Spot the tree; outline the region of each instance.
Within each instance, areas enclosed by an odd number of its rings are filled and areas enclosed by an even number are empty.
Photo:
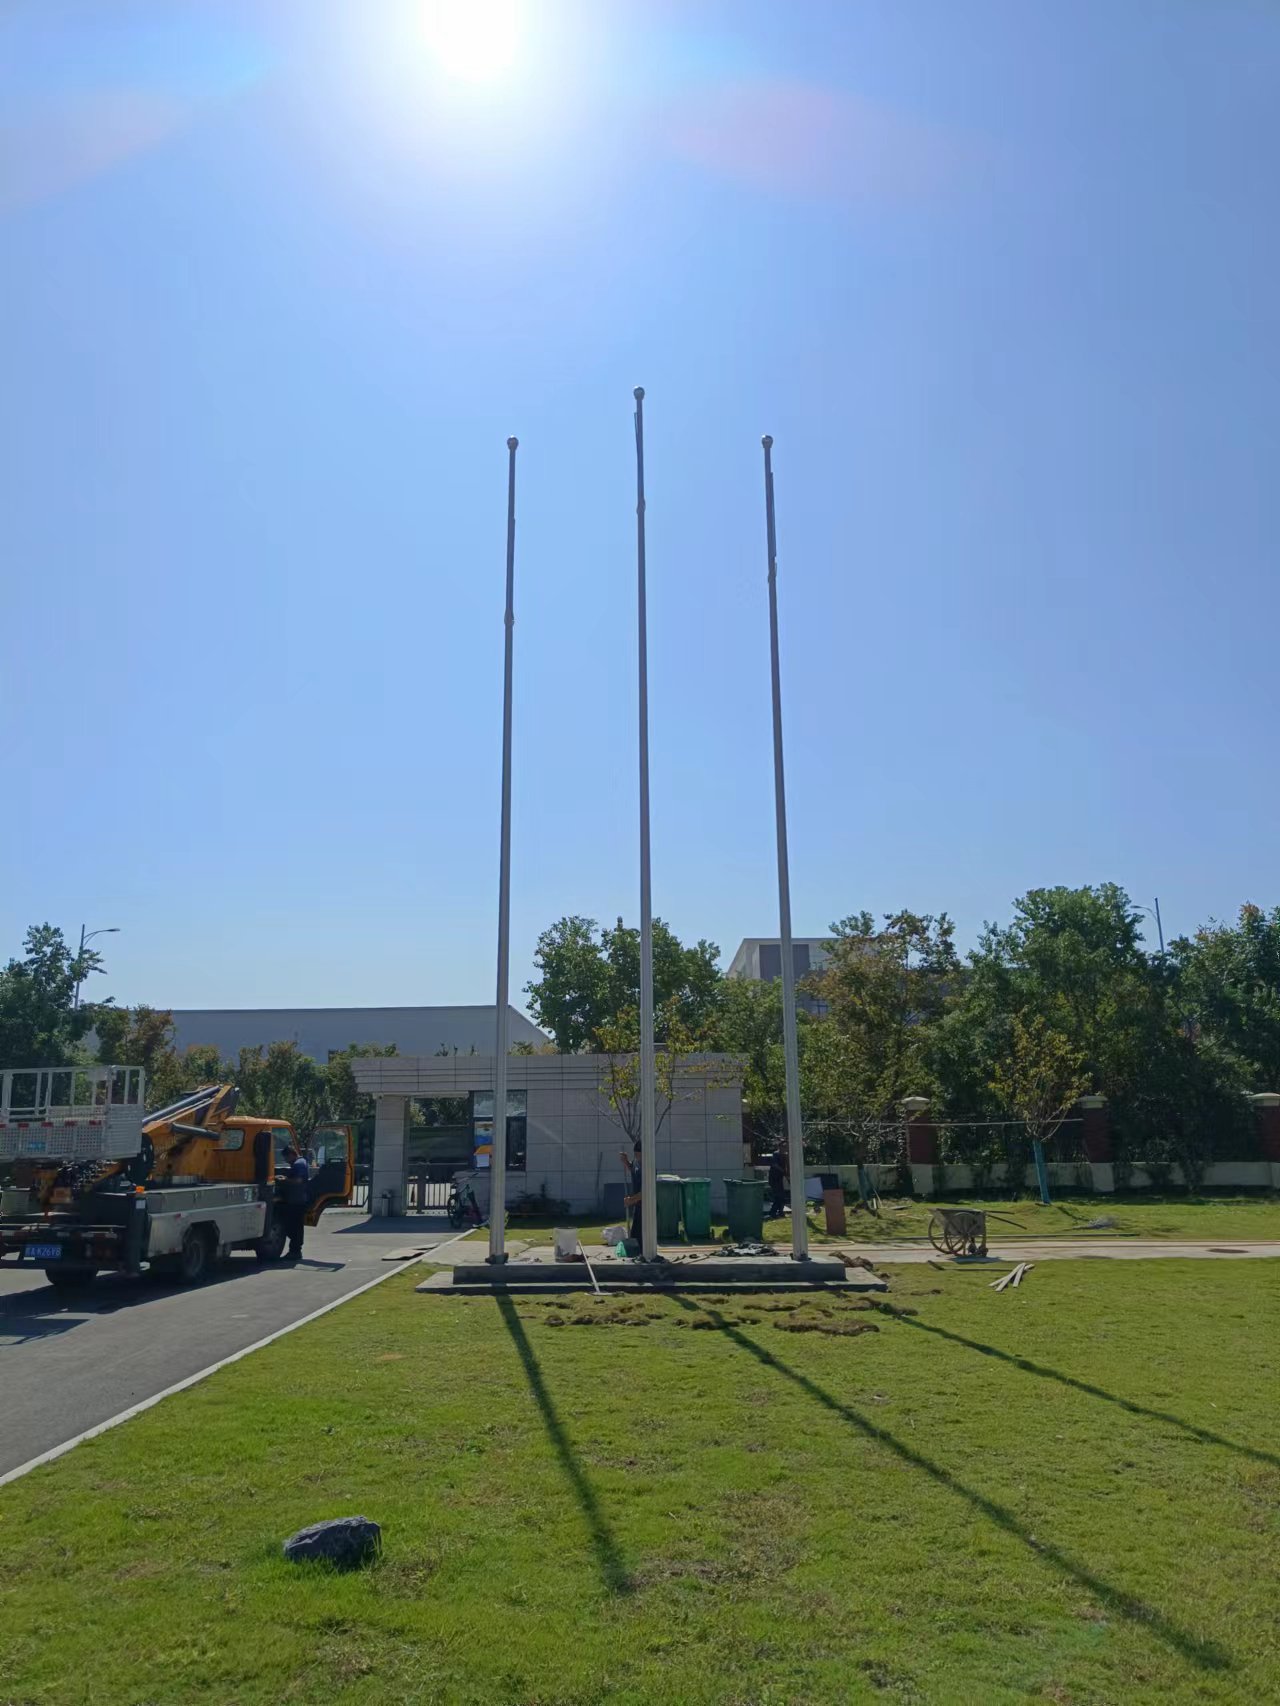
[[[715,1012],[724,977],[719,966],[719,947],[703,938],[686,948],[660,918],[653,921],[653,993],[657,1034],[660,1038],[668,1032],[702,1037]],[[606,994],[609,1017],[615,1017],[634,1007],[638,1012],[640,997],[640,930],[628,927],[619,919],[613,929],[602,930],[600,940],[608,972]]]
[[[1056,1134],[1073,1105],[1089,1086],[1083,1067],[1083,1052],[1061,1033],[1052,1029],[1040,1014],[1027,1018],[1014,1014],[1007,1053],[996,1063],[991,1086],[1003,1107],[1023,1124],[1023,1138],[1017,1142],[1006,1141],[1006,1156],[1012,1176],[1010,1182],[1020,1184],[1031,1145],[1046,1143]]]
[[[607,973],[594,919],[574,915],[560,919],[539,936],[534,957],[539,976],[525,987],[534,1021],[552,1034],[560,1052],[580,1052],[605,1018]]]
[[[863,1031],[847,1032],[829,1018],[808,1023],[799,1032],[800,1078],[807,1153],[810,1159],[837,1163],[878,1160],[885,1134],[895,1129],[901,1093],[898,1089],[897,1061],[870,1045]]]
[[[1014,1015],[1028,1022],[1037,1016],[1079,1051],[1088,1083],[1120,1107],[1142,1079],[1154,1038],[1168,1023],[1165,999],[1166,972],[1146,955],[1141,942],[1140,915],[1122,888],[1110,883],[1093,887],[1036,889],[1014,901],[1014,919],[1008,927],[988,924],[946,1003],[940,1021],[923,1041],[925,1054],[946,1110],[959,1119],[978,1120],[994,1116],[1002,1106],[992,1085],[998,1062],[1007,1056]]]
[[[373,1115],[373,1098],[359,1093],[351,1063],[355,1058],[394,1056],[396,1045],[354,1044],[335,1054],[323,1065],[302,1054],[294,1041],[281,1041],[241,1051],[238,1062],[224,1061],[213,1045],[194,1045],[179,1054],[172,1046],[172,1014],[142,1006],[132,1010],[100,1007],[94,1012],[100,1063],[142,1065],[147,1071],[147,1105],[154,1110],[206,1084],[233,1083],[240,1089],[239,1112],[255,1117],[289,1119],[307,1137],[317,1125],[329,1122],[356,1123]]]
[[[289,1040],[241,1050],[234,1078],[240,1089],[239,1112],[248,1115],[289,1120],[302,1136],[307,1136],[326,1118],[327,1088],[324,1070],[311,1058],[301,1053],[296,1042]]]
[[[77,1058],[77,1046],[93,1023],[93,1009],[74,1007],[77,984],[91,974],[102,970],[102,956],[95,951],[74,952],[67,944],[61,931],[47,923],[29,928],[24,938],[24,958],[10,960],[0,974],[0,1060],[4,1065],[37,1066],[68,1064]]]
[[[806,1154],[810,1160],[837,1162],[872,1159],[894,1108],[892,1087],[878,1078],[873,1052],[864,1048],[862,1036],[844,1031],[829,1017],[817,1018],[800,1008],[797,1012],[799,1076]],[[709,1046],[735,1057],[742,1067],[743,1109],[756,1151],[777,1149],[786,1139],[786,1085],[781,980],[765,982],[733,978],[724,981]]]
[[[234,1064],[223,1061],[215,1045],[190,1045],[178,1058],[178,1084],[170,1099],[174,1099],[186,1092],[206,1085],[235,1081],[236,1073]]]
[[[356,1123],[374,1114],[374,1097],[359,1092],[351,1062],[358,1058],[388,1058],[398,1053],[396,1045],[353,1044],[332,1056],[323,1070],[325,1082],[324,1119],[344,1123]]]
[[[1227,1159],[1249,1154],[1254,1130],[1253,1110],[1248,1100],[1250,1069],[1244,1061],[1211,1036],[1192,1037],[1185,1029],[1169,1026],[1156,1043],[1147,1070],[1119,1110],[1115,1123],[1120,1127],[1124,1157],[1141,1160],[1157,1184],[1165,1184],[1173,1166],[1179,1166],[1188,1189],[1199,1189],[1207,1166],[1217,1156]]]
[[[839,1094],[850,1096],[850,1117],[893,1117],[903,1097],[929,1091],[928,1057],[924,1044],[928,1029],[938,1019],[960,973],[952,921],[944,914],[936,917],[903,911],[885,916],[883,928],[877,930],[869,912],[857,913],[833,924],[829,963],[811,982],[820,999],[827,1004],[829,1021],[846,1041],[840,1048],[814,1037],[811,1046],[823,1060],[824,1100]]]
[[[1014,920],[1007,928],[988,925],[971,960],[969,986],[978,1003],[1003,1014],[1038,1013],[1081,1052],[1091,1081],[1100,1089],[1115,1088],[1132,1070],[1134,1022],[1153,993],[1153,967],[1141,944],[1140,914],[1121,887],[1107,882],[1095,887],[1034,889],[1014,902]]]
[[[783,1041],[781,981],[763,982],[742,978],[725,978],[708,1038],[710,1048],[735,1056],[742,1066],[743,1110],[757,1145],[775,1147],[785,1136],[785,1062]]]
[[[97,1060],[101,1064],[142,1066],[146,1075],[146,1103],[152,1109],[164,1106],[207,1079],[192,1080],[192,1065],[179,1056],[173,1046],[174,1025],[172,1012],[141,1005],[133,1010],[100,1003],[92,1011],[93,1029],[98,1041]]]
[[[596,1033],[594,1050],[607,1057],[599,1091],[605,1111],[632,1144],[642,1136],[639,1057],[639,1013],[633,1008],[604,1023]],[[677,1076],[699,1068],[695,1058],[700,1041],[685,1024],[676,1001],[669,1001],[661,1011],[663,1044],[655,1049],[655,1137],[661,1131],[677,1098]],[[704,1063],[704,1070],[710,1073],[710,1063]]]
[[[1253,904],[1244,905],[1234,926],[1211,922],[1191,939],[1180,938],[1171,945],[1181,1012],[1197,1033],[1226,1049],[1244,1063],[1253,1090],[1280,1090],[1280,906],[1268,912]]]
[[[639,1006],[640,932],[619,922],[611,929],[601,929],[594,920],[575,915],[562,918],[540,935],[534,957],[539,975],[525,987],[534,1020],[553,1034],[559,1052],[591,1050],[602,1031]],[[661,920],[653,921],[653,972],[655,1013],[674,1015],[689,1031],[702,1032],[714,1014],[722,979],[717,946],[705,940],[686,948]]]

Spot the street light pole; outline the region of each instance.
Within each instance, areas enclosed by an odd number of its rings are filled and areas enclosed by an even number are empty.
[[[777,593],[776,534],[773,477],[771,458],[772,436],[762,438],[764,453],[770,637],[780,943],[783,996],[784,1050],[793,1255],[797,1261],[806,1259],[808,1247],[802,1119],[799,1084],[795,981],[792,939],[781,700]]]
[[[499,904],[495,1032],[493,1138],[490,1166],[490,1263],[505,1264],[505,1207],[507,1118],[510,867],[515,518],[515,482],[517,438],[513,436],[506,441],[509,452],[502,757]]]
[[[86,933],[86,927],[82,922],[79,947],[76,960],[77,972],[72,1009],[78,1011],[80,1004],[80,991],[83,978],[82,965],[86,944],[100,934],[119,933],[120,927],[103,927]]]
[[[644,387],[634,388],[637,483],[637,570],[638,604],[640,892],[640,1048],[639,1073],[641,1141],[641,1249],[644,1260],[653,1261],[657,1256],[655,1096],[656,1074],[652,976],[652,922],[650,849],[646,554],[643,419]]]
[[[1135,903],[1138,910],[1154,918],[1157,925],[1160,957],[1163,963],[1166,954],[1159,898],[1154,897],[1154,908],[1145,906],[1140,903]]]

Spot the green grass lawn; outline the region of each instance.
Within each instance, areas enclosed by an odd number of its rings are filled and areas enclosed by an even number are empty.
[[[414,1295],[419,1268],[0,1492],[0,1699],[17,1703],[522,1703],[705,1703],[1259,1701],[1276,1698],[1280,1577],[1280,1276],[1271,1262],[1054,1262],[999,1296],[979,1271],[898,1270],[886,1311],[867,1298],[472,1300]],[[385,1524],[382,1563],[350,1577],[282,1563],[280,1540],[305,1521],[359,1511]]]
[[[992,1293],[989,1271],[898,1269],[886,1310],[865,1298],[474,1300],[414,1294],[418,1268],[0,1492],[0,1701],[21,1703],[318,1702],[601,1703],[984,1702],[1257,1702],[1275,1698],[1280,1666],[1280,1276],[1274,1263],[1043,1263],[1016,1292]],[[280,1540],[311,1519],[353,1512],[377,1517],[386,1532],[382,1562],[354,1576],[283,1563]]]
[[[946,1199],[946,1205],[984,1209],[993,1216],[988,1235],[1003,1244],[1021,1237],[1141,1236],[1146,1238],[1280,1240],[1280,1195],[1249,1195],[1197,1198],[1180,1195],[1155,1197],[1145,1192],[1128,1195],[1065,1197],[1046,1208],[1036,1199],[986,1198]],[[937,1205],[911,1198],[883,1199],[879,1216],[848,1207],[846,1237],[829,1240],[819,1212],[808,1215],[811,1241],[880,1243],[926,1239],[929,1217]],[[528,1243],[551,1244],[554,1224],[580,1226],[583,1243],[599,1243],[604,1223],[597,1216],[581,1222],[572,1218],[558,1223],[509,1221],[508,1236]],[[791,1242],[790,1219],[765,1221],[765,1239],[771,1242]],[[1104,1217],[1115,1221],[1114,1227],[1094,1234],[1086,1231],[1089,1221]],[[718,1221],[713,1227],[713,1238],[719,1239],[725,1225]],[[488,1231],[482,1230],[471,1237],[487,1241]]]

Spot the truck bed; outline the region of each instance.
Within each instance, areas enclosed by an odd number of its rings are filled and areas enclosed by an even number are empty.
[[[236,1183],[165,1186],[143,1191],[101,1191],[46,1212],[0,1218],[0,1259],[14,1258],[24,1267],[71,1267],[139,1271],[143,1263],[177,1255],[189,1230],[209,1227],[219,1249],[253,1246],[264,1235],[269,1209],[268,1195],[261,1187]]]

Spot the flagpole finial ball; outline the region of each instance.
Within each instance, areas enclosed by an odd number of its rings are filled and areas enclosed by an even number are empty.
[[[644,399],[645,393],[643,386],[637,386],[634,390],[633,395],[637,401],[641,401]]]
[[[512,436],[507,439],[507,448],[513,452],[518,446],[518,437]]]
[[[767,450],[771,449],[774,441],[771,435],[766,434],[761,438],[762,446]]]

